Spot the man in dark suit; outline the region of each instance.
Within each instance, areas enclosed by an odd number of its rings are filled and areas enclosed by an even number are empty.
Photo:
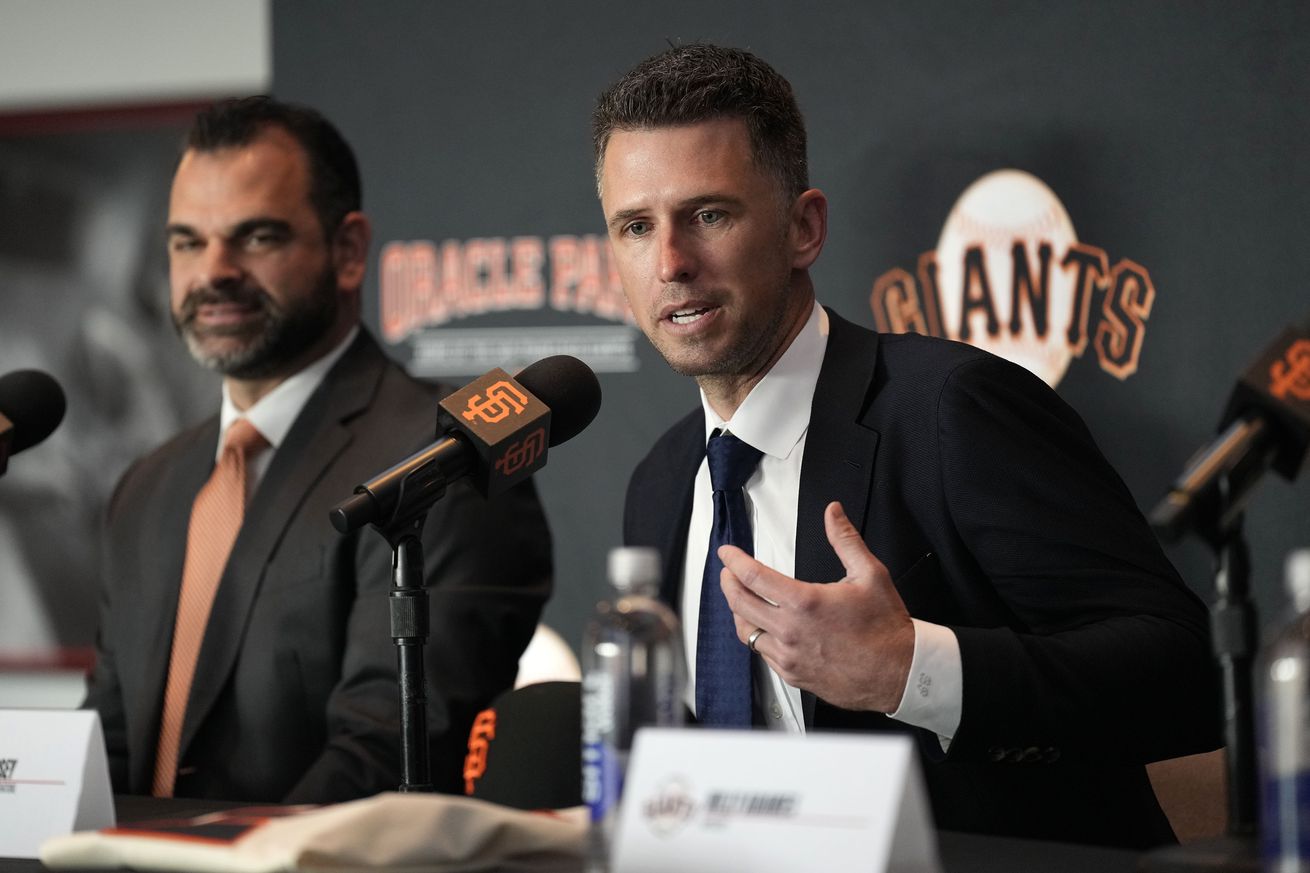
[[[401,779],[396,654],[388,618],[390,547],[371,529],[340,537],[328,522],[328,510],[374,473],[432,441],[440,388],[411,379],[360,325],[360,294],[370,239],[353,152],[334,127],[316,112],[260,97],[217,104],[198,115],[173,181],[168,229],[173,316],[195,359],[224,376],[222,413],[172,439],[126,472],[108,508],[98,658],[86,703],[102,715],[115,791],[258,801],[334,802],[396,788]],[[550,588],[551,541],[531,483],[489,503],[457,482],[432,509],[423,532],[431,624],[426,656],[431,765],[437,789],[459,791],[461,760],[472,719],[498,692],[510,686]],[[202,510],[205,496],[235,455],[219,447],[239,430],[254,435],[238,466],[245,508]],[[207,540],[226,517],[230,544],[212,561]],[[206,594],[200,592],[207,562],[215,567]]]
[[[804,128],[788,82],[753,54],[704,44],[673,48],[638,65],[601,97],[593,118],[598,188],[621,279],[639,326],[675,370],[697,379],[703,405],[662,436],[631,478],[625,514],[625,540],[660,548],[666,567],[665,597],[681,611],[699,721],[794,731],[833,728],[914,731],[936,818],[942,828],[1141,847],[1173,839],[1145,775],[1145,762],[1215,748],[1219,726],[1205,610],[1168,564],[1130,496],[1075,413],[1028,371],[972,347],[931,338],[871,334],[817,305],[809,272],[826,236],[826,197],[807,183]],[[712,468],[737,454],[746,445],[745,485],[722,483]],[[734,534],[743,513],[752,533],[738,548]],[[744,689],[745,709],[723,704]],[[725,493],[743,508],[718,508]]]

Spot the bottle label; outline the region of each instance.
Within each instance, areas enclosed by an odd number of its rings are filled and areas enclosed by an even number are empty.
[[[594,823],[601,823],[616,812],[623,781],[622,765],[616,745],[617,729],[615,718],[613,675],[603,669],[587,672],[582,682],[582,797],[590,812],[590,820]]]
[[[1302,869],[1301,863],[1310,858],[1310,771],[1302,771],[1294,774],[1266,779],[1263,788],[1263,815],[1261,823],[1262,847],[1267,869]],[[1293,865],[1285,868],[1289,862]]]

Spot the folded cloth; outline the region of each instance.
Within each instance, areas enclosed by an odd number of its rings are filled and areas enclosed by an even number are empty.
[[[53,838],[42,844],[40,859],[49,868],[127,868],[205,873],[273,873],[277,871],[359,871],[384,869],[392,873],[469,873],[491,870],[577,868],[585,842],[586,818],[584,809],[528,813],[470,798],[443,795],[386,793],[367,799],[321,807],[251,807],[228,810],[189,819],[141,823]]]

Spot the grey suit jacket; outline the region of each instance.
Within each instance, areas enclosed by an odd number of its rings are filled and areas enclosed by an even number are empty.
[[[361,333],[304,407],[253,495],[214,602],[196,669],[181,740],[176,795],[254,801],[338,801],[396,788],[400,780],[396,655],[389,627],[390,549],[371,528],[342,537],[330,525],[327,511],[365,480],[433,440],[440,388],[412,379],[388,359],[367,333]],[[459,790],[462,758],[473,716],[511,682],[550,588],[551,540],[531,482],[490,503],[459,482],[433,507],[423,533],[432,622],[425,663],[429,690],[428,721],[434,780],[441,790]],[[216,417],[177,436],[128,470],[107,509],[98,656],[87,700],[103,719],[114,787],[118,793],[149,794],[191,503],[213,467],[218,425]]]
[[[963,718],[945,756],[935,736],[915,730],[937,822],[944,828],[1143,847],[1173,838],[1146,780],[1143,762],[1216,748],[1220,742],[1219,705],[1205,609],[1174,572],[1121,480],[1104,459],[1082,421],[1055,393],[1024,369],[967,345],[911,335],[877,335],[829,313],[831,332],[811,411],[798,500],[796,577],[827,583],[845,575],[823,532],[822,508],[838,499],[872,551],[886,564],[912,616],[951,627],[959,640],[963,672]],[[665,600],[676,605],[695,472],[704,454],[704,418],[698,409],[664,435],[633,474],[626,502],[625,540],[658,547],[665,558]],[[909,730],[878,713],[845,711],[805,693],[807,726],[816,729]]]

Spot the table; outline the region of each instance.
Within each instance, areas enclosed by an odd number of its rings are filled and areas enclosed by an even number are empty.
[[[939,847],[944,873],[1136,873],[1141,854],[1128,850],[950,832],[939,832]],[[119,796],[114,799],[119,823],[165,818],[184,818],[222,809],[246,806],[251,804],[200,800],[144,798]],[[0,873],[43,873],[46,869],[39,861],[0,858]]]

